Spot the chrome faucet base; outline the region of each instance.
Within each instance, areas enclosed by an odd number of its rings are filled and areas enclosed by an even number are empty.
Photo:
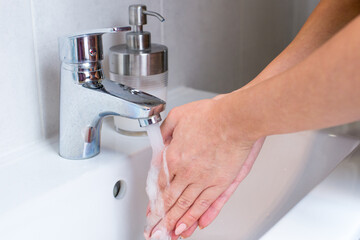
[[[61,38],[59,43],[60,51],[60,57],[62,61],[61,74],[60,111],[60,135],[59,148],[60,156],[69,159],[86,159],[96,156],[100,151],[100,142],[102,122],[105,117],[112,116],[121,116],[134,119],[138,119],[140,126],[146,126],[161,121],[160,113],[165,109],[165,103],[164,101],[146,93],[112,81],[104,78],[101,62],[103,60],[101,35],[105,33],[124,31],[129,29],[129,27],[118,27],[102,30],[95,31],[78,35]]]

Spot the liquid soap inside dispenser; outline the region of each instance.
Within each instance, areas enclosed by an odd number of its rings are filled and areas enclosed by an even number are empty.
[[[109,52],[110,72],[110,79],[120,83],[145,92],[155,96],[165,101],[167,97],[168,71],[168,50],[166,46],[159,44],[151,43],[151,33],[143,30],[143,25],[147,25],[147,16],[156,16],[162,23],[165,19],[157,12],[148,11],[145,5],[138,4],[129,6],[129,23],[132,27],[132,31],[126,34],[126,44],[123,44],[111,47]],[[140,127],[138,121],[121,117],[114,117],[115,129],[122,134],[134,136],[141,136],[146,135],[146,131]]]

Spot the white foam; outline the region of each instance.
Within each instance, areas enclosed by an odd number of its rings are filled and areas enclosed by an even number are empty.
[[[147,132],[149,137],[153,152],[152,155],[151,165],[150,169],[148,173],[146,189],[147,194],[149,198],[150,204],[150,208],[151,214],[148,215],[146,230],[147,232],[151,230],[157,222],[159,217],[163,218],[165,215],[163,200],[161,196],[158,185],[158,176],[162,166],[166,174],[167,180],[167,185],[169,185],[169,174],[166,161],[166,150],[164,146],[159,124],[154,124],[146,127]],[[162,233],[157,240],[171,240],[170,236],[165,227],[162,227],[159,229]]]

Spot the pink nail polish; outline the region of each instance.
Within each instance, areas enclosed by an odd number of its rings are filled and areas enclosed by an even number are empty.
[[[177,227],[175,231],[175,235],[179,236],[177,235],[179,235],[187,228],[186,224],[183,223],[181,224]]]

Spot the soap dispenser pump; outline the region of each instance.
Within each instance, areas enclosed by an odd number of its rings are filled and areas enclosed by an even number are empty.
[[[166,46],[159,44],[151,43],[151,33],[143,30],[143,25],[147,25],[147,16],[153,16],[157,18],[162,22],[165,20],[160,14],[152,11],[148,11],[145,5],[137,4],[129,6],[129,23],[132,27],[132,31],[126,34],[126,44],[123,44],[111,47],[109,52],[110,70],[110,79],[120,83],[151,94],[165,101],[166,101],[168,76],[168,50]],[[147,135],[135,120],[119,117],[115,117],[115,129],[119,132],[128,135],[138,136]]]

